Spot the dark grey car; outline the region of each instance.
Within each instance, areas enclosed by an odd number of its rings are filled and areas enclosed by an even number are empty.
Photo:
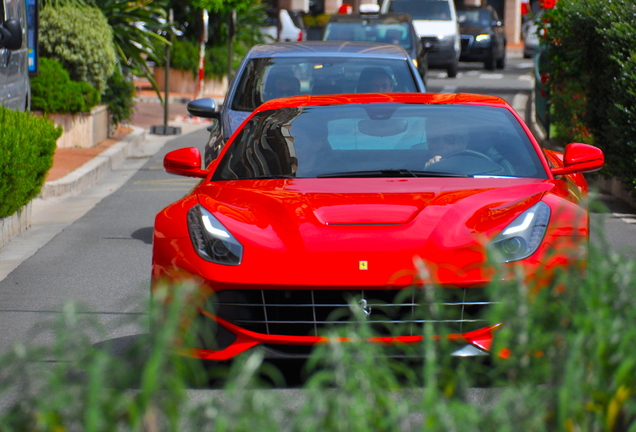
[[[365,42],[337,42],[310,41],[306,42],[263,44],[254,46],[244,58],[227,92],[222,108],[218,110],[214,99],[206,98],[195,100],[187,104],[190,114],[201,117],[218,119],[210,129],[211,135],[204,152],[204,161],[206,165],[214,159],[227,140],[250,113],[264,102],[275,98],[298,95],[317,95],[374,92],[368,88],[370,73],[380,72],[390,78],[393,92],[426,92],[425,86],[417,69],[404,49],[400,46]]]
[[[405,49],[416,66],[425,84],[428,68],[427,49],[417,35],[410,15],[394,13],[376,14],[367,13],[365,14],[336,14],[331,16],[325,28],[323,35],[323,41],[362,41],[393,44],[398,45]]]
[[[502,69],[505,67],[506,49],[506,41],[505,30],[503,24],[499,18],[495,9],[491,6],[483,6],[479,7],[462,7],[457,10],[457,15],[460,28],[461,46],[461,50],[460,61],[475,62],[483,62],[487,70]]]

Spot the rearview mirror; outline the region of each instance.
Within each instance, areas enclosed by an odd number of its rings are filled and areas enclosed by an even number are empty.
[[[378,120],[361,120],[358,124],[358,128],[359,132],[365,135],[376,137],[385,137],[398,135],[406,131],[408,124],[406,120],[400,119],[380,119]]]
[[[0,25],[0,48],[5,48],[14,51],[20,49],[22,46],[22,30],[20,25],[18,21],[14,19],[9,19],[4,22],[3,25]]]
[[[220,112],[217,111],[216,103],[213,98],[202,98],[191,101],[187,104],[187,109],[190,114],[194,116],[205,118],[213,118],[217,119],[220,118]]]
[[[171,174],[180,175],[189,177],[204,178],[208,175],[208,171],[201,169],[201,156],[199,150],[194,147],[188,147],[169,152],[165,155],[163,164],[165,171]]]
[[[564,166],[553,168],[551,171],[553,175],[563,175],[575,173],[581,173],[595,171],[601,168],[604,164],[604,153],[598,148],[587,144],[577,143],[571,143],[566,146],[563,158]]]

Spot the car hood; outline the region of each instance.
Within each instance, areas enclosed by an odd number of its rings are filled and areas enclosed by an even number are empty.
[[[478,267],[486,263],[484,244],[554,187],[550,181],[530,179],[396,179],[317,179],[242,181],[230,181],[204,184],[197,189],[199,202],[216,216],[245,248],[243,268],[270,275],[260,277],[259,282],[277,284],[274,274],[284,272],[286,281],[305,281],[310,276],[318,285],[334,284],[334,273],[348,285],[359,283],[364,285],[385,284],[399,271],[412,267],[415,255],[430,263],[451,262],[454,270],[443,278],[446,283],[460,283],[485,277]],[[361,273],[357,264],[367,260],[372,271]]]
[[[487,27],[481,26],[460,26],[460,33],[463,35],[472,35],[487,34],[491,34],[492,32],[490,28],[491,27],[485,26]]]
[[[417,33],[420,37],[431,36],[437,37],[439,35],[444,35],[444,36],[457,34],[457,26],[455,22],[451,20],[444,21],[424,20],[414,20],[413,22]]]

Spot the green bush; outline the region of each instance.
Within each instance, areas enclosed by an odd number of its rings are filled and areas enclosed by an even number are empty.
[[[62,133],[61,127],[57,127],[47,119],[36,117],[29,113],[21,113],[0,107],[0,217],[5,217],[13,214],[38,195],[45,182],[46,176],[53,163],[53,157],[56,147],[56,142]]]
[[[52,58],[60,62],[69,73],[72,80],[87,82],[97,89],[100,95],[104,93],[107,84],[107,80],[114,71],[117,60],[113,40],[113,32],[101,10],[95,7],[79,7],[69,6],[53,7],[49,6],[42,9],[40,13],[39,43],[41,56]]]
[[[31,106],[32,110],[47,113],[71,113],[88,112],[100,102],[99,92],[88,83],[81,81],[72,81],[67,72],[57,60],[41,57],[38,76],[31,78],[31,85],[32,99]]]
[[[618,178],[632,191],[636,188],[636,48],[633,42],[636,38],[636,3],[632,1],[580,0],[558,0],[556,8],[545,13],[550,76],[549,83],[553,106],[552,121],[556,127],[558,138],[566,142],[584,139],[603,149],[607,162],[601,174]]]
[[[108,105],[112,124],[117,125],[132,118],[134,114],[135,100],[135,88],[133,82],[125,77],[117,69],[114,74],[108,79],[106,91],[102,98],[102,102]]]

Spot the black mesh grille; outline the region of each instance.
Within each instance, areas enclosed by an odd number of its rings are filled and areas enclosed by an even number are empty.
[[[446,326],[445,330],[456,333],[472,331],[487,325],[483,317],[484,309],[489,303],[484,288],[448,289],[420,290],[230,290],[218,292],[210,298],[206,306],[208,311],[244,329],[264,334],[303,336],[318,336],[323,334],[323,330],[331,326],[341,326],[349,322],[364,320],[370,324],[377,334],[391,336],[421,335],[423,323],[430,322]]]

